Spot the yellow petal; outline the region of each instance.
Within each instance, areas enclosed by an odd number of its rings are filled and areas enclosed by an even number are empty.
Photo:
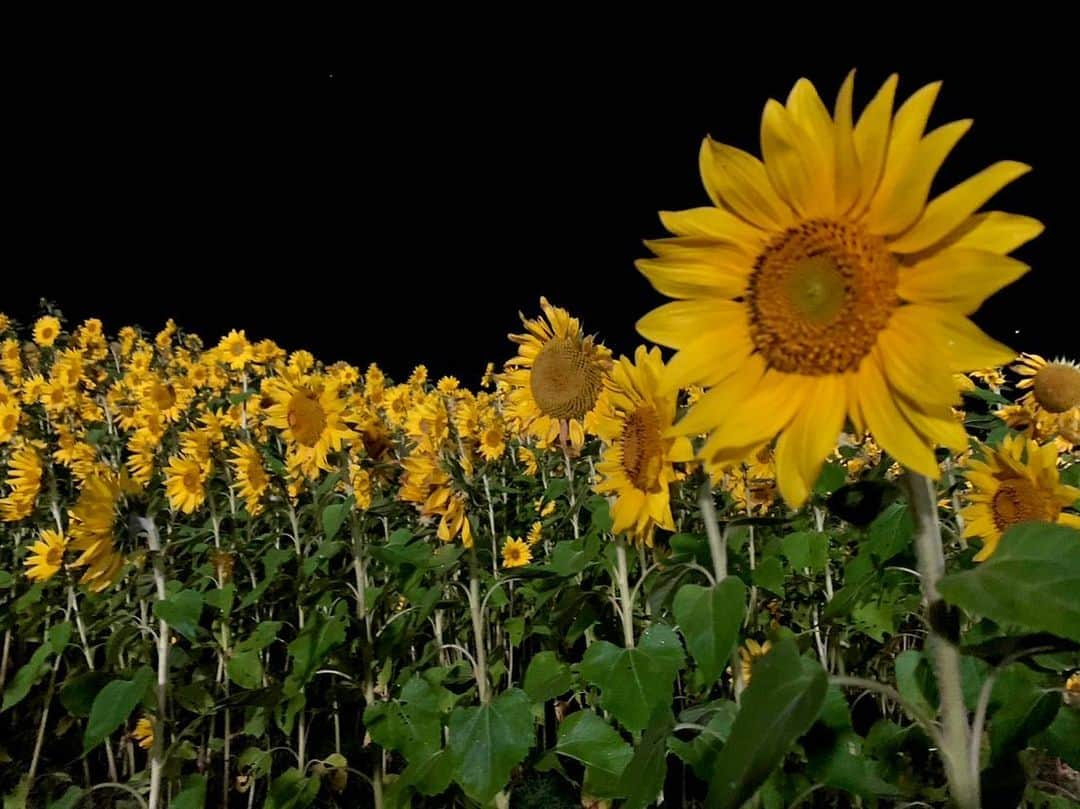
[[[665,369],[658,392],[662,395],[684,388],[691,384],[717,384],[738,369],[753,350],[745,323],[733,320],[717,329],[701,334],[673,356]]]
[[[869,430],[878,444],[907,468],[936,479],[939,473],[934,454],[925,441],[912,427],[898,407],[893,392],[886,382],[876,350],[864,358],[858,372],[858,383],[860,408]]]
[[[879,334],[878,345],[886,377],[890,385],[914,401],[931,403],[945,407],[960,403],[960,396],[945,359],[935,345],[926,339],[925,323],[919,318],[920,310],[916,307],[900,307],[894,312],[887,328]]]
[[[683,418],[667,431],[668,436],[700,435],[709,431],[720,425],[736,407],[740,405],[753,389],[757,387],[765,370],[764,362],[759,354],[753,354],[722,383],[708,390],[689,410]]]
[[[741,247],[751,255],[756,255],[767,241],[766,233],[728,211],[718,207],[702,207],[682,211],[672,212],[662,211],[659,215],[662,223],[667,230],[679,236],[696,236],[734,244]]]
[[[855,128],[853,137],[860,168],[860,187],[858,199],[852,209],[852,215],[857,217],[869,204],[879,184],[888,146],[892,122],[892,112],[898,76],[893,73],[884,83],[872,100],[864,109]]]
[[[900,269],[898,291],[901,297],[911,302],[943,306],[964,314],[974,313],[986,298],[1021,277],[1031,268],[1027,265],[1012,258],[985,251],[954,247],[934,254],[913,267]]]
[[[914,305],[902,308],[915,310],[909,316],[922,323],[927,341],[940,347],[952,372],[962,372],[1003,365],[1016,357],[1015,351],[989,337],[965,316],[946,308]]]
[[[937,445],[944,446],[955,452],[960,452],[968,448],[968,437],[963,425],[954,418],[948,408],[938,408],[937,415],[932,415],[915,403],[908,401],[906,397],[900,396],[897,401],[906,418],[919,433]]]
[[[844,213],[850,209],[858,197],[860,189],[860,168],[854,140],[854,129],[852,117],[852,104],[855,72],[853,69],[845,79],[838,94],[834,112],[835,124],[834,140],[835,144],[835,165],[836,199],[835,204],[837,212]]]
[[[814,213],[835,214],[835,146],[833,121],[812,83],[803,77],[797,81],[788,96],[786,108],[791,118],[803,135],[796,144],[799,149],[810,178],[816,204]]]
[[[713,431],[702,450],[701,455],[705,458],[720,460],[728,459],[733,450],[742,455],[742,450],[757,446],[771,439],[788,425],[804,402],[814,380],[810,377],[769,370],[764,375],[756,387],[728,417]]]
[[[781,230],[793,219],[791,210],[776,193],[769,181],[764,165],[755,157],[744,151],[706,138],[702,144],[699,161],[703,182],[709,196],[717,206],[726,208],[749,223],[770,231]]]
[[[771,99],[766,103],[761,124],[761,145],[766,171],[770,181],[780,197],[802,216],[819,215],[828,212],[819,208],[815,195],[814,179],[805,161],[802,146],[807,137],[780,103]]]
[[[1030,166],[1013,161],[1000,161],[940,195],[930,202],[923,215],[913,227],[888,245],[893,252],[905,254],[918,252],[927,248],[951,234],[954,230],[964,224],[968,217],[972,214],[1004,186],[1030,171]]]
[[[1031,217],[996,211],[990,211],[971,216],[946,239],[934,248],[961,247],[981,250],[1005,255],[1043,233],[1044,227],[1042,223]],[[895,252],[895,243],[889,246]]]
[[[744,304],[717,298],[672,301],[661,306],[642,317],[635,326],[641,335],[652,342],[672,348],[683,348],[698,340],[704,332],[727,331],[735,328],[736,323],[745,331],[746,309]]]
[[[805,502],[820,473],[824,460],[835,447],[844,423],[846,411],[846,394],[844,379],[838,375],[825,375],[814,378],[808,386],[803,406],[780,436],[776,449],[777,482],[782,495],[789,505],[797,508]]]
[[[661,294],[673,298],[729,298],[741,296],[746,288],[750,268],[741,269],[733,262],[698,260],[688,257],[666,257],[658,259],[640,259],[634,263],[637,268]]]

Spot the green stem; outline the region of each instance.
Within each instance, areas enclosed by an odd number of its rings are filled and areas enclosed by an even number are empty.
[[[477,683],[479,697],[482,704],[490,703],[486,649],[480,592],[479,565],[475,548],[470,548],[470,574],[469,603],[476,649],[476,656],[475,675]]]
[[[628,563],[625,539],[617,536],[615,541],[616,553],[616,570],[619,601],[625,648],[633,648],[635,644],[633,618],[633,594],[630,588]]]

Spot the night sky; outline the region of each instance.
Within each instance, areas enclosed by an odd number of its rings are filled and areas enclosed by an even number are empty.
[[[329,57],[299,65],[224,64],[192,54],[167,68],[115,58],[22,66],[8,77],[6,194],[13,205],[5,226],[8,248],[0,311],[30,321],[42,296],[58,304],[70,321],[98,315],[110,331],[132,321],[156,331],[168,316],[212,341],[232,327],[332,361],[377,362],[398,378],[419,362],[475,385],[488,359],[499,363],[514,352],[504,335],[518,327],[517,311],[534,314],[540,294],[569,309],[616,351],[633,351],[635,320],[665,300],[635,271],[632,260],[647,254],[640,240],[664,235],[655,212],[708,204],[698,178],[697,150],[705,133],[758,154],[759,115],[767,97],[783,98],[800,74],[813,80],[830,108],[847,69],[857,67],[856,111],[894,69],[901,74],[900,99],[934,78],[945,80],[930,126],[969,116],[976,122],[939,174],[936,192],[1003,158],[1030,162],[1035,170],[997,196],[989,207],[1037,216],[1048,231],[1017,253],[1034,270],[983,306],[976,322],[1017,349],[1076,356],[1077,271],[1071,190],[1077,179],[1075,131],[1047,107],[1045,92],[1076,96],[1072,76],[1049,65],[1055,48],[1031,48],[1022,59],[1004,58],[989,45],[957,59],[948,42],[861,49],[814,47],[749,64],[725,49],[686,48],[660,55],[631,41],[600,56],[583,44],[545,42],[535,45],[406,47],[387,57]]]

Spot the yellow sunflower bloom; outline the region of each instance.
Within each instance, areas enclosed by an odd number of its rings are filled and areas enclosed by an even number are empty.
[[[586,432],[591,432],[596,407],[611,365],[610,351],[582,333],[578,319],[570,317],[566,310],[550,305],[544,297],[539,301],[545,317],[532,320],[521,317],[528,334],[510,335],[510,339],[519,345],[518,355],[506,362],[507,371],[500,378],[509,385],[508,414],[543,446],[548,446],[562,435],[577,449],[583,445]]]
[[[1023,377],[1017,384],[1018,388],[1026,391],[1019,401],[1019,405],[1031,413],[1039,432],[1045,435],[1060,435],[1070,446],[1080,443],[1080,365],[1062,358],[1049,362],[1039,355],[1023,354],[1011,369]]]
[[[761,644],[752,639],[747,639],[744,646],[739,648],[739,654],[742,678],[744,687],[750,684],[752,677],[752,671],[754,666],[757,662],[771,651],[771,644],[768,640]]]
[[[33,339],[36,344],[43,347],[49,347],[53,345],[60,333],[61,327],[60,321],[55,316],[43,316],[36,321],[33,330]]]
[[[763,159],[706,138],[700,154],[701,178],[715,206],[660,215],[673,237],[649,243],[657,258],[639,260],[637,267],[661,293],[676,299],[640,319],[637,331],[654,342],[677,349],[664,378],[666,391],[696,383],[711,388],[675,429],[680,435],[712,432],[700,454],[715,462],[734,462],[779,434],[776,462],[780,492],[792,506],[804,503],[847,418],[911,470],[936,478],[939,472],[932,447],[938,444],[960,451],[967,444],[963,428],[952,418],[951,407],[960,400],[952,373],[1001,365],[1013,352],[988,338],[968,318],[987,297],[1024,274],[1028,267],[1006,255],[1041,232],[1039,221],[1002,212],[975,213],[994,193],[1029,170],[1023,163],[999,162],[927,202],[932,181],[948,153],[971,124],[966,120],[924,131],[940,84],[920,88],[892,115],[897,76],[890,77],[854,123],[852,113],[853,73],[844,81],[831,116],[810,81],[798,80],[784,104],[767,102],[760,127]]]
[[[665,367],[659,350],[638,346],[633,362],[622,356],[611,371],[611,383],[595,429],[606,445],[597,469],[601,479],[594,487],[599,494],[614,494],[616,498],[611,510],[614,532],[627,534],[651,547],[656,526],[672,532],[675,527],[670,505],[670,486],[678,477],[673,463],[691,460],[694,452],[686,437],[670,437],[666,435],[676,415],[678,390],[661,391],[660,386]]]
[[[1013,526],[1030,521],[1040,521],[1065,524],[1080,529],[1080,516],[1063,512],[1064,508],[1080,499],[1080,489],[1060,483],[1057,451],[1053,443],[1042,446],[1022,436],[1007,436],[999,448],[982,447],[983,460],[971,458],[965,463],[965,475],[970,488],[967,498],[971,504],[961,511],[965,521],[964,536],[982,539],[983,546],[974,559],[981,562],[993,555],[1003,533]]]
[[[532,556],[530,548],[527,542],[512,537],[508,537],[503,546],[501,551],[502,559],[502,564],[504,568],[510,568],[519,567],[527,565],[531,562]]]
[[[488,461],[497,461],[504,453],[506,448],[505,435],[502,423],[494,418],[483,424],[480,434],[479,449],[480,454]]]
[[[0,404],[0,444],[9,442],[15,435],[18,429],[21,414],[21,410],[17,403],[11,402],[10,403]]]
[[[194,459],[182,457],[172,457],[169,462],[166,472],[166,491],[171,507],[186,514],[192,513],[205,501],[206,495],[204,466]]]
[[[312,378],[296,380],[280,377],[265,384],[264,390],[275,402],[267,409],[267,424],[280,429],[289,445],[289,453],[293,463],[309,477],[318,477],[319,470],[329,471],[333,468],[327,456],[341,449],[345,441],[356,437],[354,432],[345,425],[342,418],[346,403],[338,394],[339,388],[335,380]],[[292,355],[295,361],[300,351]]]
[[[136,721],[135,727],[131,733],[131,737],[138,743],[139,747],[145,750],[152,749],[154,742],[154,729],[152,720],[147,717],[142,717]]]
[[[254,349],[246,337],[244,330],[238,331],[232,330],[229,334],[222,338],[217,347],[218,357],[233,370],[241,370],[250,362],[254,361]]]
[[[116,505],[121,496],[120,484],[110,477],[99,475],[88,479],[84,482],[78,498],[70,513],[70,549],[82,553],[70,566],[74,568],[87,567],[79,582],[92,591],[101,592],[117,581],[125,558],[114,546],[113,528],[116,515]]]
[[[260,514],[263,508],[261,500],[269,485],[269,477],[264,467],[262,455],[256,447],[248,443],[239,443],[233,450],[231,462],[235,475],[233,486],[244,499],[248,513],[253,516]]]
[[[526,539],[527,544],[531,547],[539,544],[542,539],[543,533],[543,526],[541,521],[534,521],[531,526]]]
[[[527,447],[523,446],[519,446],[517,453],[517,460],[522,466],[523,470],[527,475],[535,477],[538,473],[539,469],[535,453]]]
[[[64,552],[67,542],[64,536],[58,532],[49,530],[43,530],[37,543],[31,546],[31,553],[24,562],[27,578],[37,581],[46,581],[56,574],[62,567]]]

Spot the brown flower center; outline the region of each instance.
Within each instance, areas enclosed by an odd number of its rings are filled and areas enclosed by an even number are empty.
[[[44,560],[47,565],[51,567],[58,567],[62,564],[63,556],[63,547],[58,545],[50,545],[44,556]]]
[[[626,418],[619,441],[622,452],[621,463],[626,476],[635,487],[642,491],[653,492],[659,488],[659,480],[663,456],[663,451],[659,419],[654,409],[646,406],[636,410]]]
[[[899,302],[897,294],[898,264],[881,238],[868,234],[855,224],[823,219],[806,221],[774,238],[757,259],[748,288],[751,339],[771,367],[789,374],[820,375],[855,371],[863,357],[869,353]]]
[[[183,485],[186,490],[193,493],[197,493],[201,488],[201,477],[198,469],[190,469],[184,473],[182,480]]]
[[[1001,482],[991,501],[991,511],[996,528],[1002,532],[1015,525],[1029,521],[1052,521],[1058,515],[1049,499],[1030,481],[1024,478],[1012,478]]]
[[[559,419],[581,419],[592,409],[602,389],[604,369],[599,358],[591,348],[580,340],[569,337],[551,339],[543,347],[534,360],[530,378],[530,390],[542,414]]]
[[[173,386],[165,384],[155,383],[152,387],[150,393],[150,397],[159,410],[165,411],[171,408],[176,402],[176,395]]]
[[[326,415],[315,394],[310,391],[300,391],[291,398],[288,407],[288,423],[297,442],[303,446],[312,447],[317,443],[326,426]]]
[[[1033,390],[1036,399],[1043,408],[1052,413],[1063,413],[1080,404],[1080,368],[1066,363],[1049,363],[1035,374]]]

